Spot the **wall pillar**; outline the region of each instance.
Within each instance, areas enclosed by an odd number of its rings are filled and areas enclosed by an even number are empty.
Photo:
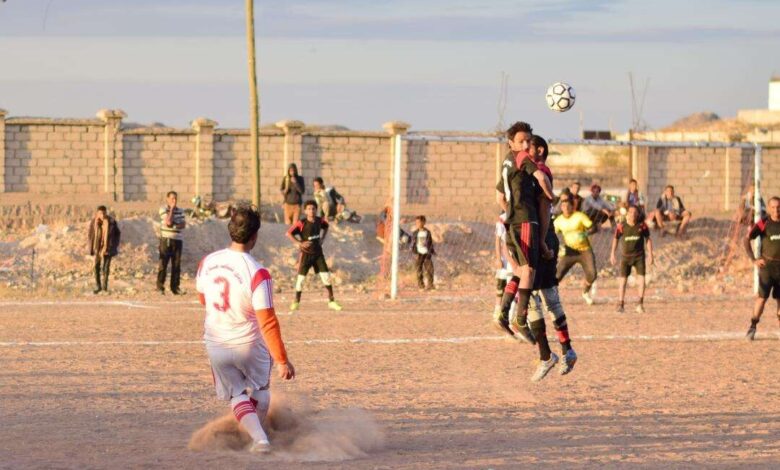
[[[295,142],[296,136],[299,135],[304,127],[304,123],[297,120],[283,120],[275,123],[276,127],[283,130],[284,134],[283,153],[283,174],[287,175],[287,169],[290,163],[295,162]]]
[[[402,121],[390,121],[383,124],[383,128],[390,134],[389,155],[390,154],[388,172],[389,177],[388,184],[389,182],[388,194],[392,194],[393,192],[394,156],[395,155],[394,148],[394,137],[397,135],[406,135],[411,125]]]
[[[5,160],[6,156],[5,145],[5,118],[7,114],[7,111],[3,109],[0,109],[0,193],[5,192]]]
[[[195,195],[200,196],[202,200],[207,197],[214,198],[214,132],[217,122],[204,117],[200,117],[191,122],[191,126],[197,133],[195,143],[195,157],[194,166],[195,180],[194,185]]]
[[[105,125],[104,130],[104,157],[103,174],[104,178],[103,193],[112,195],[113,201],[118,202],[124,200],[123,155],[123,144],[121,136],[121,127],[122,119],[127,116],[124,111],[117,109],[103,109],[97,112],[97,117],[104,121]]]
[[[639,147],[635,145],[631,145],[631,177],[637,180],[638,186],[638,190],[645,196],[647,204],[650,204],[650,196],[648,193],[650,185],[650,176],[649,147]]]

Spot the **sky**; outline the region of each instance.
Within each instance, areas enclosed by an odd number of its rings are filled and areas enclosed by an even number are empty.
[[[647,83],[642,119],[652,128],[660,128],[687,114],[710,110],[722,116],[734,116],[738,109],[767,108],[768,79],[780,71],[780,0],[611,1],[607,0],[397,0],[392,2],[317,0],[275,1],[255,0],[261,123],[268,124],[283,119],[298,119],[310,124],[337,124],[360,130],[379,130],[384,122],[403,119],[415,130],[493,131],[498,125],[501,73],[509,75],[504,122],[529,121],[540,135],[563,138],[577,137],[581,127],[625,132],[632,124],[632,101],[628,73],[633,74],[639,100]],[[91,117],[100,108],[122,108],[128,115],[127,121],[183,127],[200,115],[219,121],[219,127],[247,127],[249,118],[244,0],[8,0],[0,5],[0,106],[14,116]],[[578,100],[571,112],[555,113],[546,108],[544,95],[548,85],[563,80],[575,88]]]

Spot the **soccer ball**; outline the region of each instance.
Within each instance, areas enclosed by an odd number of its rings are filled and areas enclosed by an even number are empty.
[[[550,109],[556,112],[565,112],[572,108],[575,102],[575,91],[570,85],[564,82],[556,82],[547,89],[546,98],[547,104]]]

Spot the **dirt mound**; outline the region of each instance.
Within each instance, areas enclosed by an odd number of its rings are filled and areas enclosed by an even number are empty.
[[[33,284],[50,292],[91,293],[93,258],[89,255],[86,239],[87,224],[40,226],[21,237],[0,242],[0,296],[29,289]],[[681,240],[671,236],[663,237],[654,231],[656,262],[651,275],[653,282],[675,284],[719,279],[749,272],[750,267],[731,234],[734,227],[733,222],[697,218],[691,225],[687,239]],[[479,289],[489,284],[495,271],[494,224],[467,222],[432,222],[426,225],[432,233],[436,252],[434,259],[436,284],[443,287]],[[366,290],[386,286],[387,269],[380,277],[381,265],[390,253],[375,237],[375,228],[371,222],[359,224],[333,224],[325,242],[325,253],[333,274],[334,283],[341,290]],[[125,295],[147,295],[153,291],[158,255],[157,227],[152,218],[136,217],[118,221],[123,236],[119,254],[112,263],[111,291]],[[286,225],[264,221],[259,241],[252,254],[271,270],[278,290],[292,290],[298,253],[286,237]],[[184,232],[183,284],[190,291],[197,264],[204,255],[227,246],[229,242],[225,221],[216,219],[200,220],[192,219]],[[612,237],[611,230],[606,228],[591,238],[603,282],[613,277],[615,270],[609,264],[609,249]],[[401,288],[416,286],[411,245],[403,245],[400,254]],[[406,222],[402,227],[409,233],[414,228]],[[311,278],[308,285],[317,286],[319,281]],[[572,274],[576,278],[580,273],[576,267]],[[726,257],[729,252],[737,256]]]

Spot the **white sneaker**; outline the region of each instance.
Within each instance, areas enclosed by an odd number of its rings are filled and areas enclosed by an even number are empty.
[[[583,292],[582,295],[582,297],[585,301],[587,305],[593,305],[594,301],[589,292]]]
[[[638,304],[636,307],[636,312],[640,314],[646,313],[645,312],[645,308],[644,310],[643,304]]]
[[[265,454],[271,452],[271,446],[269,440],[261,440],[254,443],[250,449],[250,452],[253,453]]]
[[[550,359],[546,361],[540,361],[538,366],[535,372],[531,378],[531,382],[537,382],[541,381],[558,362],[559,358],[555,353],[551,353]]]
[[[559,367],[559,375],[565,375],[572,371],[577,360],[577,356],[574,350],[570,349],[565,355]]]

